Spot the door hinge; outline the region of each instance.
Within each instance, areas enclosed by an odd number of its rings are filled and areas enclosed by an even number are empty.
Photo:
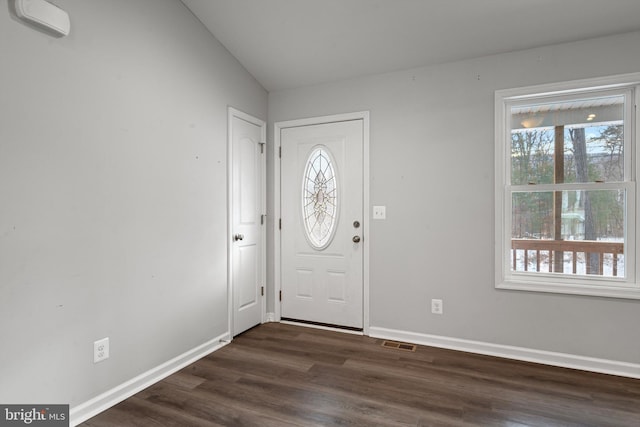
[[[261,286],[261,296],[264,296],[264,286]]]
[[[282,290],[280,290],[279,293],[279,301],[282,301]]]
[[[265,153],[264,152],[264,148],[266,144],[265,142],[261,142],[257,143],[260,145],[261,154]]]
[[[280,145],[279,150],[279,158],[283,157],[282,156],[282,148]]]
[[[279,222],[279,228],[281,231],[282,227],[282,220],[280,217]]]
[[[260,223],[262,225],[264,225],[266,216],[266,214],[262,214],[261,216]]]

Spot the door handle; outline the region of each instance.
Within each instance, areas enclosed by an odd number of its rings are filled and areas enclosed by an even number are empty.
[[[359,243],[361,240],[360,236],[357,235],[353,237],[352,240],[355,243]]]
[[[242,234],[235,234],[234,237],[234,241],[239,241],[240,239],[240,241],[244,239],[244,235]]]

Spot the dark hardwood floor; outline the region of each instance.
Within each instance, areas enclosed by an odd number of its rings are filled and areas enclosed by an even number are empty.
[[[640,380],[565,369],[422,346],[414,352],[383,348],[380,340],[372,338],[268,322],[235,338],[232,343],[82,424],[87,427],[112,426],[381,426],[640,426]]]

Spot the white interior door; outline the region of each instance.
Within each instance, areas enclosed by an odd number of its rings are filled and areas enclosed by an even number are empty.
[[[281,213],[282,219],[281,242],[282,293],[281,314],[282,319],[300,320],[359,329],[363,328],[363,208],[363,119],[281,129]]]
[[[264,302],[262,288],[264,284],[265,268],[265,236],[264,232],[265,178],[265,161],[264,146],[265,126],[263,122],[234,110],[230,110],[231,195],[231,237],[230,266],[231,276],[232,310],[231,328],[234,336],[262,322]]]

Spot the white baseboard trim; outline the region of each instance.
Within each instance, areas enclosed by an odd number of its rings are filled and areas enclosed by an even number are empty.
[[[603,359],[518,347],[440,336],[375,327],[370,327],[369,334],[373,338],[388,339],[416,344],[443,348],[531,362],[568,368],[640,379],[640,364]]]
[[[70,426],[76,426],[81,423],[128,398],[205,356],[221,348],[230,343],[230,333],[225,333],[170,360],[135,377],[101,394],[90,400],[70,408]]]
[[[268,312],[270,313],[266,313],[266,318],[265,323],[276,322],[276,317],[274,312]]]

